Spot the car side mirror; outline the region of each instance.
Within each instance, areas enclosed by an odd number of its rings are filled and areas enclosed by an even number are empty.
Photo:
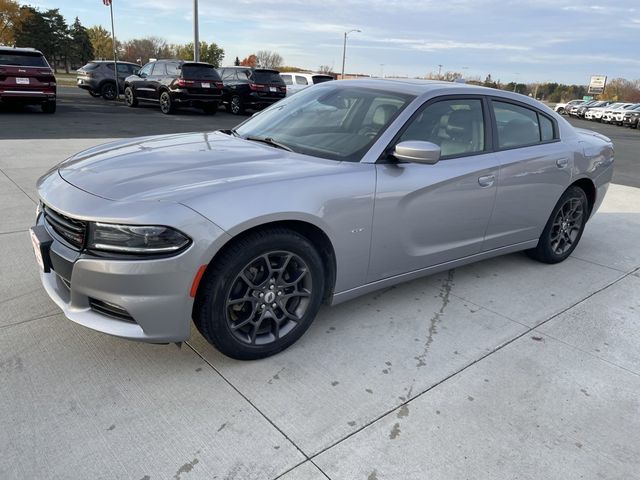
[[[438,162],[441,156],[441,147],[431,142],[421,141],[403,141],[396,145],[392,154],[395,158],[401,161],[406,162],[432,165]]]

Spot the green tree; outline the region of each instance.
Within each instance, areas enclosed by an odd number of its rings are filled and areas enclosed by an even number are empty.
[[[78,17],[76,17],[74,22],[70,28],[70,34],[72,42],[70,52],[70,62],[72,66],[79,67],[85,64],[94,58],[94,54],[93,47],[86,28],[81,23]]]
[[[21,7],[21,11],[25,19],[14,31],[15,43],[17,47],[31,47],[40,50],[51,61],[54,54],[51,29],[47,20],[40,11],[32,7]]]
[[[208,44],[207,42],[202,41],[200,44],[200,61],[210,63],[216,67],[219,67],[225,55],[224,50],[215,43]],[[194,56],[194,51],[193,42],[187,44],[174,46],[175,52],[175,56],[183,60],[193,60]]]

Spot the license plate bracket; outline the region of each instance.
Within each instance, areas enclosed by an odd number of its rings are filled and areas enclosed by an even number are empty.
[[[51,270],[51,262],[49,252],[53,240],[43,225],[39,225],[30,228],[30,235],[36,261],[43,272],[48,274]]]
[[[27,85],[30,83],[30,79],[25,77],[16,77],[16,84],[21,85]]]

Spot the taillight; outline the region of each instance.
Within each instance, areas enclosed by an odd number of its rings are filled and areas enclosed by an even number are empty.
[[[279,91],[284,92],[286,92],[286,86],[280,86],[278,87]]]
[[[265,85],[250,83],[249,86],[252,91],[263,90],[265,89]]]
[[[194,83],[194,81],[188,80],[186,80],[181,78],[177,80],[177,86],[182,87],[192,86]]]
[[[215,82],[216,87],[223,90],[224,86],[223,82]]]

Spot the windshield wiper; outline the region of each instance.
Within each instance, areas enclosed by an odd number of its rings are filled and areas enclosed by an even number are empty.
[[[219,129],[218,131],[222,133],[227,135],[231,135],[235,137],[240,137],[240,136],[235,129]]]
[[[244,138],[246,140],[264,143],[274,147],[279,148],[290,152],[294,152],[291,148],[283,144],[276,141],[270,137],[257,137],[249,136]]]

